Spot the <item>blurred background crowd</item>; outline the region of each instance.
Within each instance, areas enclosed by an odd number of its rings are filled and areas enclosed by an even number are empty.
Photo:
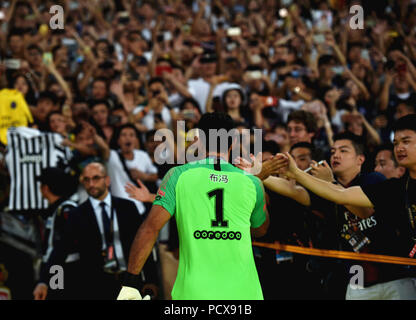
[[[7,155],[30,150],[11,139],[10,127],[25,127],[33,129],[19,135],[24,137],[55,133],[57,148],[65,154],[64,161],[55,161],[53,166],[58,166],[73,178],[74,184],[68,183],[61,193],[81,204],[89,196],[79,178],[87,164],[98,161],[106,164],[111,180],[111,193],[119,197],[131,199],[125,190],[125,184],[139,179],[151,192],[155,192],[163,176],[172,165],[160,165],[155,160],[155,150],[162,141],[154,141],[155,130],[166,128],[172,130],[176,136],[182,137],[197,124],[202,114],[215,111],[227,113],[234,119],[238,129],[263,129],[263,158],[281,152],[292,152],[299,166],[306,170],[313,161],[329,160],[335,136],[347,131],[360,138],[364,146],[365,161],[362,166],[362,172],[377,171],[390,178],[384,169],[395,169],[394,157],[390,154],[383,165],[374,161],[380,149],[391,150],[392,126],[396,119],[416,111],[416,1],[296,0],[142,0],[82,0],[76,1],[10,0],[0,2],[0,211],[11,213],[23,224],[37,215],[39,226],[47,220],[48,210],[16,204],[17,192]],[[309,262],[308,257],[276,257],[276,252],[253,249],[261,271],[265,257],[272,253],[273,269],[263,279],[264,283],[281,267],[275,287],[265,292],[265,298],[336,298],[346,294],[334,295],[328,279],[336,278],[319,258]],[[319,215],[295,221],[278,212],[292,208],[269,200],[271,216],[276,222],[264,240],[318,247],[332,247],[319,239]],[[364,29],[351,29],[349,8],[360,4],[364,13]],[[64,29],[51,29],[49,23],[54,14],[48,11],[55,4],[63,7]],[[160,242],[167,243],[168,251],[177,252],[173,226],[161,234]],[[278,287],[290,274],[304,274],[302,282],[309,290],[287,285]],[[135,201],[140,214],[147,215],[151,202]],[[177,129],[176,122],[185,120],[185,129]],[[175,153],[175,160],[182,156]]]

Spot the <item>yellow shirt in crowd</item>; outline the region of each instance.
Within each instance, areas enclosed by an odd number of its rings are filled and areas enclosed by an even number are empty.
[[[13,89],[2,89],[0,92],[0,142],[7,146],[7,131],[9,127],[29,126],[27,125],[33,122],[33,118],[29,108],[26,102],[22,93],[17,90]]]

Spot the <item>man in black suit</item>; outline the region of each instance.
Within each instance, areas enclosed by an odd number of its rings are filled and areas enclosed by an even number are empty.
[[[136,233],[143,219],[139,213],[135,204],[131,201],[111,196],[108,190],[110,183],[110,179],[104,166],[100,163],[91,163],[85,167],[81,176],[81,180],[89,196],[88,200],[70,212],[67,225],[64,234],[62,244],[54,249],[48,261],[48,266],[57,265],[63,265],[67,254],[75,249],[80,255],[80,263],[83,271],[79,280],[79,299],[115,300],[121,287],[121,282],[126,271],[130,248]],[[144,283],[143,291],[147,290],[150,295],[157,297],[158,290],[155,284],[159,283],[155,259],[150,259],[142,275],[142,279]],[[45,279],[50,275],[43,273],[41,277]]]

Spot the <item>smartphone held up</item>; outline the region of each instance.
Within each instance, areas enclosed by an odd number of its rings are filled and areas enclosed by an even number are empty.
[[[277,97],[269,96],[260,96],[260,98],[265,108],[266,107],[272,107],[277,106],[278,101]]]

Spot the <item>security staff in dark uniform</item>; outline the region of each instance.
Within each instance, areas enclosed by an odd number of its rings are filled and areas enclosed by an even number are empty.
[[[40,279],[33,293],[35,300],[45,298],[48,291],[49,280],[42,275],[49,274],[49,270],[45,270],[47,261],[53,249],[61,239],[67,219],[71,210],[77,207],[77,203],[68,199],[76,190],[76,180],[61,169],[57,168],[47,168],[42,170],[42,174],[36,178],[41,184],[41,191],[44,198],[48,200],[49,206],[46,212],[45,217],[44,233],[42,238],[43,244],[43,255],[40,275]],[[76,280],[76,275],[78,266],[79,254],[74,252],[67,256],[64,267],[65,283],[64,290],[50,290],[47,298],[51,300],[60,299],[72,299],[76,296],[74,291]]]

